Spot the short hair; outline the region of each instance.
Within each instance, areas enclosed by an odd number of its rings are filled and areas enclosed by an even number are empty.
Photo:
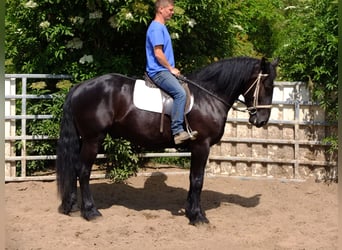
[[[155,11],[157,12],[160,7],[167,7],[169,5],[174,5],[174,0],[157,0],[155,3]]]

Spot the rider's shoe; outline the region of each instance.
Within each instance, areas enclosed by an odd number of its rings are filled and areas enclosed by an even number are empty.
[[[192,131],[191,133],[185,132],[187,131],[183,131],[179,133],[174,136],[174,141],[176,145],[179,144],[180,144],[186,141],[187,140],[192,139],[190,140],[195,140],[197,135],[198,135],[198,132],[196,131]]]

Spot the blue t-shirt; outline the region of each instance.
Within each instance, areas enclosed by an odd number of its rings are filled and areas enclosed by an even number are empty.
[[[147,61],[146,70],[149,76],[152,77],[158,72],[168,70],[160,64],[155,56],[154,51],[154,47],[159,45],[163,45],[163,51],[168,61],[172,67],[175,67],[175,63],[173,50],[172,45],[171,38],[166,26],[156,21],[152,21],[148,28],[146,36],[146,53]]]

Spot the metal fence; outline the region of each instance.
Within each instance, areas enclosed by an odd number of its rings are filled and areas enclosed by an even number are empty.
[[[67,75],[37,74],[5,74],[5,181],[24,179],[26,178],[26,162],[29,160],[50,160],[55,159],[55,155],[41,155],[31,156],[27,155],[27,149],[26,145],[28,140],[42,140],[51,139],[44,135],[39,136],[29,135],[26,134],[26,130],[27,120],[38,119],[51,119],[53,115],[33,115],[27,114],[27,101],[30,99],[51,99],[52,95],[31,95],[27,94],[27,85],[28,79],[70,79],[71,77]],[[20,177],[16,177],[16,162],[21,161],[21,170]],[[20,141],[21,145],[20,155],[18,156],[15,150],[15,142]],[[16,115],[16,108],[17,100],[21,100],[21,113]],[[17,135],[16,126],[16,120],[21,120],[21,126],[20,135]],[[21,86],[20,90],[21,94],[17,94],[18,80],[20,81]]]
[[[319,119],[303,118],[303,110],[314,108],[315,112],[322,112],[315,103],[308,101],[308,94],[303,92],[304,83],[275,82],[275,88],[272,115],[266,130],[273,126],[291,126],[293,131],[290,138],[272,138],[254,133],[254,137],[250,134],[253,129],[248,123],[248,116],[231,110],[227,120],[226,131],[220,143],[212,148],[208,163],[207,172],[232,175],[249,175],[238,170],[242,163],[243,169],[250,169],[259,175],[264,175],[269,176],[272,171],[269,166],[281,165],[284,164],[284,159],[268,156],[273,150],[265,150],[268,152],[254,153],[259,150],[252,149],[252,154],[232,154],[232,151],[238,151],[236,145],[240,144],[249,145],[261,145],[261,147],[272,145],[289,146],[291,149],[291,159],[286,159],[286,163],[291,165],[293,173],[289,178],[298,178],[300,175],[300,164],[320,166],[335,165],[336,161],[327,161],[322,159],[309,161],[301,159],[301,146],[305,145],[323,147],[326,146],[321,142],[322,136],[314,138],[302,137],[300,131],[308,127],[317,126],[325,128],[329,125],[320,117]],[[44,135],[36,136],[26,134],[26,129],[21,129],[20,135],[16,135],[16,121],[21,120],[21,128],[26,128],[27,119],[51,119],[52,115],[35,115],[27,114],[27,99],[51,99],[52,95],[42,95],[40,96],[27,94],[27,85],[28,79],[70,79],[69,75],[33,74],[6,74],[5,77],[5,131],[5,181],[36,180],[53,180],[56,176],[27,176],[26,171],[27,161],[34,160],[56,160],[56,155],[27,155],[27,141],[55,139]],[[141,155],[143,157],[159,157],[168,156],[189,157],[191,153],[183,152],[177,153],[149,153]],[[21,113],[17,115],[15,109],[17,100],[21,100]],[[21,153],[15,152],[14,142],[21,142]],[[16,164],[19,160],[21,164],[21,173],[17,177],[16,168]],[[15,94],[19,81],[21,84],[21,94]],[[239,136],[237,131],[245,131],[246,136]],[[266,169],[265,171],[252,169],[257,169],[258,164],[263,165],[262,169]],[[100,178],[104,177],[103,175],[95,176],[94,174],[91,178]],[[104,158],[106,155],[98,155],[98,158]],[[279,116],[279,110],[282,110],[282,117]],[[234,137],[231,131],[236,131]],[[287,117],[290,113],[291,118]]]

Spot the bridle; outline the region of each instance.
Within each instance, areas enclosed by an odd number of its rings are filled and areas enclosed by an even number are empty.
[[[256,79],[251,85],[245,92],[243,95],[244,96],[249,92],[250,92],[253,87],[255,86],[254,92],[253,95],[254,100],[253,101],[253,106],[247,107],[247,111],[248,111],[250,115],[254,115],[257,113],[257,109],[264,108],[270,108],[273,106],[271,105],[258,105],[258,102],[260,90],[260,85],[261,79],[262,77],[266,77],[269,75],[267,74],[262,74],[262,72],[261,71],[258,75],[258,76]]]

